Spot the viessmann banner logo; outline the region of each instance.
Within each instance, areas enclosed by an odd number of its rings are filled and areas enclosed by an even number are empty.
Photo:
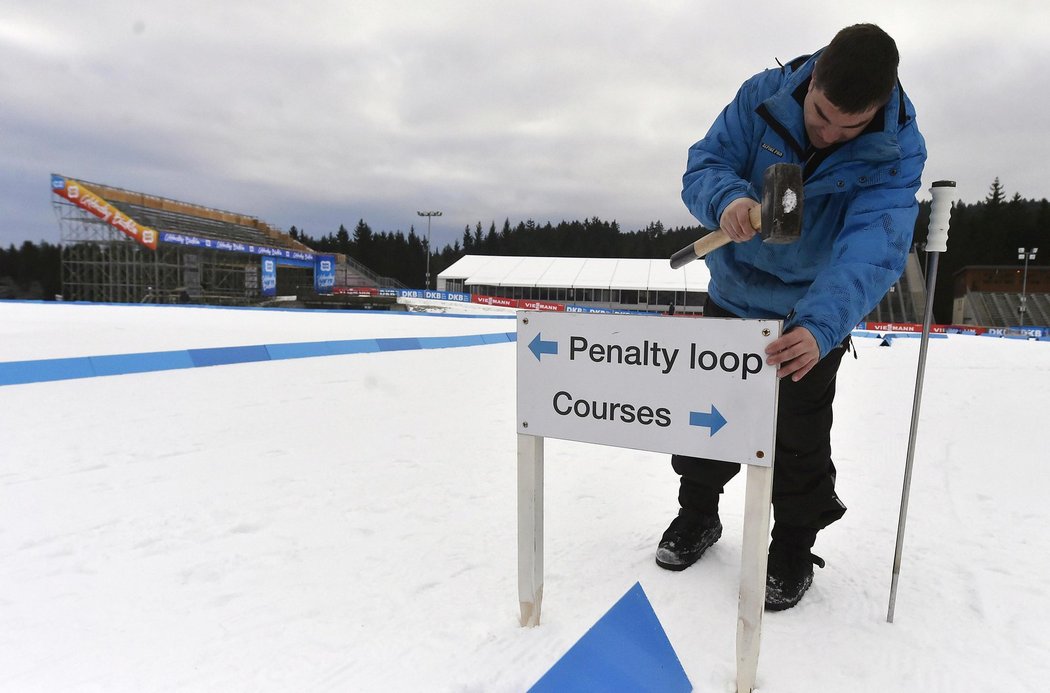
[[[153,228],[141,225],[125,215],[78,181],[53,174],[51,185],[53,192],[109,224],[142,245],[152,250],[156,249],[158,241],[158,232]]]

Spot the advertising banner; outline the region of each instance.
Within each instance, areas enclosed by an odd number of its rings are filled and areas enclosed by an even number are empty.
[[[376,296],[380,295],[380,290],[374,287],[352,287],[344,286],[342,287],[334,287],[331,293],[338,295],[342,295],[366,297]]]
[[[283,265],[306,267],[313,267],[317,258],[314,254],[300,251],[249,244],[241,242],[200,238],[186,234],[173,232],[161,232],[159,238],[162,243],[176,245],[232,252],[238,252],[280,259]]]
[[[471,295],[466,293],[447,292],[432,290],[397,290],[396,294],[399,298],[422,299],[471,303]]]
[[[79,181],[52,174],[51,183],[52,192],[67,200],[78,207],[92,214],[115,228],[145,247],[155,251],[158,241],[158,232],[153,228],[139,224],[118,210],[105,200],[86,187]]]
[[[545,311],[562,312],[566,311],[566,305],[548,301],[530,300],[522,299],[519,304],[519,307],[526,310]]]
[[[331,294],[335,285],[336,275],[335,269],[336,263],[335,255],[317,255],[315,260],[314,273],[315,291],[319,294]]]
[[[261,264],[261,295],[266,296],[275,296],[277,285],[277,261],[272,258],[264,258]]]

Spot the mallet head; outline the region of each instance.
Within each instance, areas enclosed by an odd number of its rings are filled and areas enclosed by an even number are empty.
[[[798,240],[801,235],[803,194],[802,171],[798,164],[773,164],[764,171],[762,201],[760,205],[751,206],[748,213],[752,227],[759,230],[763,243],[790,243]],[[671,268],[678,268],[732,241],[724,230],[720,229],[704,236],[673,254],[670,259]]]
[[[764,243],[790,243],[798,240],[802,231],[803,190],[802,171],[800,166],[796,164],[781,163],[772,165],[765,170],[763,177],[763,188],[761,211],[761,236]]]

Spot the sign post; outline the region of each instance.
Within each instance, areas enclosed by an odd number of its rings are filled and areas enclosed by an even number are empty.
[[[520,621],[522,626],[535,626],[539,624],[543,585],[543,457],[544,438],[518,434],[518,515],[519,583]]]
[[[737,685],[739,693],[750,693],[755,684],[764,601],[778,384],[774,368],[765,365],[764,347],[780,336],[782,325],[778,320],[688,319],[653,316],[597,315],[524,311],[518,313],[517,356],[519,602],[522,626],[539,625],[543,583],[543,438],[547,437],[737,462],[748,465],[737,635]]]

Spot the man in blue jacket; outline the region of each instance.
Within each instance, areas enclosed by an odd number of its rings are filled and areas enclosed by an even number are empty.
[[[894,40],[877,26],[865,24],[843,28],[825,49],[749,78],[702,139],[690,148],[682,200],[705,228],[723,228],[734,242],[706,256],[711,276],[705,313],[708,317],[783,318],[785,332],[767,349],[767,363],[776,368],[780,383],[773,497],[774,523],[768,561],[766,609],[779,610],[795,606],[813,581],[813,565],[825,565],[812,551],[818,531],[842,517],[846,509],[836,494],[830,439],[836,373],[853,329],[877,304],[904,271],[918,209],[916,197],[926,156],[925,143],[916,125],[913,107],[897,80],[898,53]],[[680,476],[679,512],[660,540],[655,562],[672,571],[691,566],[722,534],[717,503],[725,483],[739,471],[740,464],[675,455],[671,465]],[[774,163],[800,163],[804,180],[802,238],[793,244],[763,244],[748,221],[748,210],[761,199],[763,172]]]

